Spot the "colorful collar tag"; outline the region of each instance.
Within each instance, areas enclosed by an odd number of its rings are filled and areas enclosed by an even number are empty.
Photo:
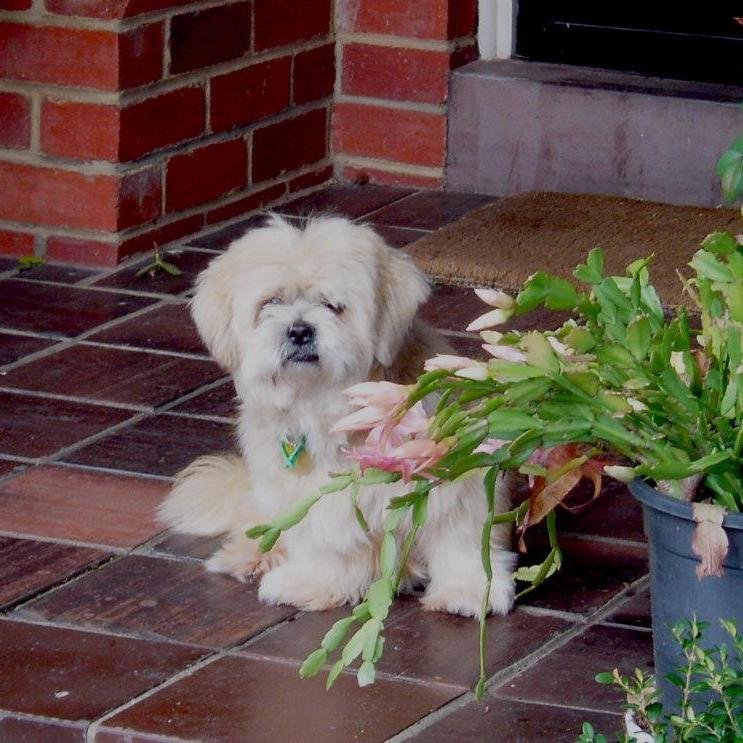
[[[306,447],[306,437],[302,436],[296,439],[286,435],[280,438],[280,445],[285,468],[292,469],[296,466],[301,456],[305,451]]]

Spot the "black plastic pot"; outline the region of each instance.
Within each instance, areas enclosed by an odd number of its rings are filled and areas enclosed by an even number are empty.
[[[668,709],[677,706],[680,697],[678,689],[667,681],[666,675],[685,663],[683,655],[669,628],[678,621],[694,617],[710,624],[703,635],[703,646],[709,647],[728,643],[729,637],[720,624],[720,618],[735,620],[743,632],[743,514],[728,514],[723,523],[729,542],[729,551],[724,563],[724,577],[709,577],[699,580],[695,572],[699,561],[692,551],[691,546],[695,525],[691,505],[660,493],[641,480],[636,480],[629,485],[631,493],[643,504],[646,532],[649,543],[652,617],[655,663],[655,670],[664,705]]]

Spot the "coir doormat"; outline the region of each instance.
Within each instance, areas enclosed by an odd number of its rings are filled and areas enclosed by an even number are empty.
[[[635,259],[654,254],[651,272],[653,282],[666,306],[681,303],[681,282],[676,271],[691,274],[687,265],[705,235],[715,231],[743,232],[743,219],[737,210],[675,206],[609,196],[544,193],[526,193],[503,198],[415,242],[407,248],[420,267],[437,281],[462,285],[484,285],[514,291],[534,272],[541,270],[569,278],[575,266],[583,261],[591,248],[600,247],[605,252],[607,273],[623,275],[625,266]]]

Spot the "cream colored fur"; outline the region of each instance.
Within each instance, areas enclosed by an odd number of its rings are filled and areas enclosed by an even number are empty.
[[[248,527],[268,521],[327,482],[329,472],[348,470],[350,464],[341,451],[357,441],[344,434],[330,434],[331,425],[351,411],[342,389],[361,381],[383,378],[406,383],[414,381],[425,359],[447,348],[437,333],[414,317],[430,291],[424,276],[404,253],[389,247],[372,229],[337,218],[317,218],[301,230],[274,216],[268,225],[239,238],[199,276],[191,310],[199,332],[216,360],[232,374],[240,401],[238,436],[241,455],[201,457],[182,472],[160,510],[160,518],[176,530],[194,534],[228,533],[224,546],[207,562],[210,570],[229,573],[241,580],[252,573],[263,573],[258,594],[266,603],[286,603],[305,609],[322,609],[360,600],[377,572],[377,550],[388,499],[405,492],[404,484],[363,489],[359,502],[372,532],[368,536],[359,526],[347,491],[323,497],[300,524],[284,533],[272,552],[264,556],[244,534]],[[480,559],[480,534],[486,511],[481,478],[475,476],[431,493],[427,519],[412,556],[416,576],[429,584],[421,603],[427,608],[474,616],[479,613],[485,581]],[[493,580],[490,609],[502,615],[511,609],[514,594],[509,526],[499,525],[492,531]],[[315,327],[317,363],[294,363],[287,339],[287,328],[300,321]],[[278,441],[285,434],[306,436],[308,450],[294,470],[284,468]],[[510,505],[502,484],[497,493],[497,509],[504,510]]]

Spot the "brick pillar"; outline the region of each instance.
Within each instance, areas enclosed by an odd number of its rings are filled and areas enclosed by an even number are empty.
[[[476,58],[476,0],[337,0],[338,54],[337,95],[333,113],[332,142],[337,175],[343,179],[433,188],[443,186],[446,146],[446,118],[450,70]]]
[[[328,118],[335,74],[331,0],[0,0],[0,255],[41,254],[49,259],[110,266],[132,253],[146,251],[282,199],[290,193],[322,183],[332,175],[328,149]]]

